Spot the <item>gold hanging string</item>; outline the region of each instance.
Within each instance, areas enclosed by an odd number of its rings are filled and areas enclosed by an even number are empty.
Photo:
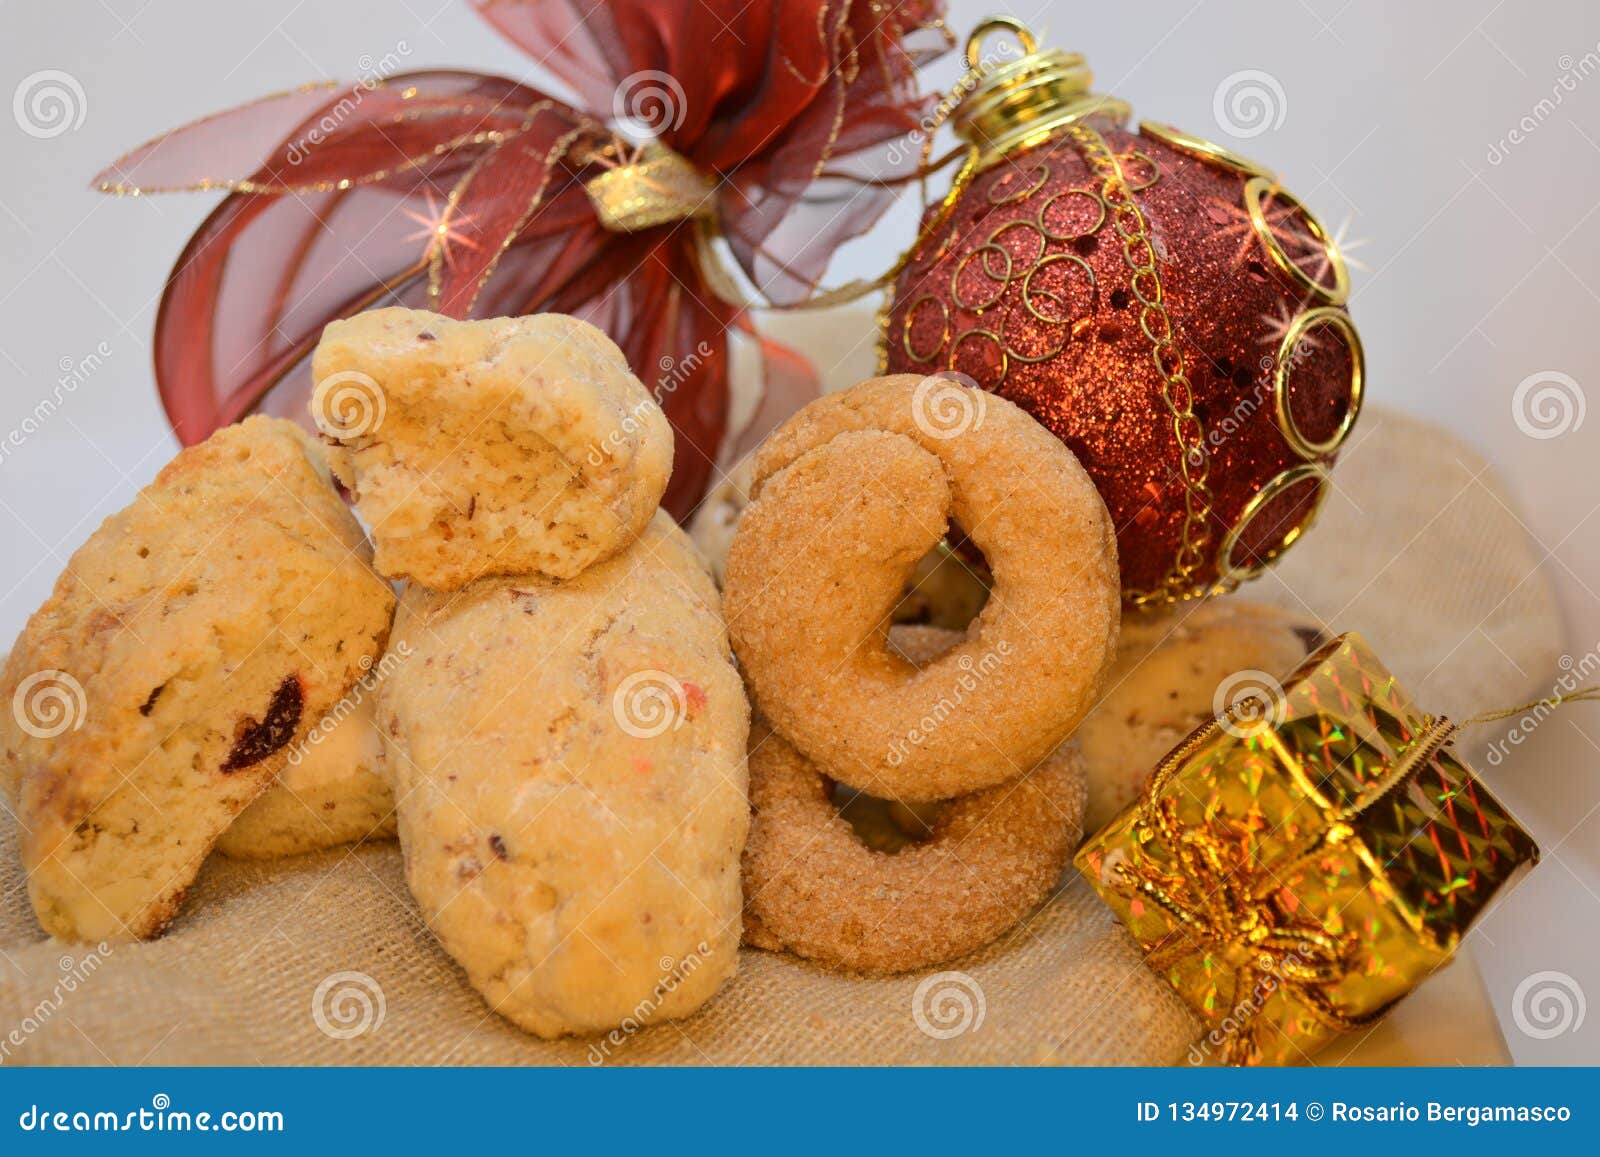
[[[721,301],[740,309],[820,310],[856,301],[890,287],[923,242],[946,223],[978,168],[979,147],[962,144],[933,160],[934,138],[986,73],[977,54],[981,35],[1001,26],[1014,31],[1013,22],[998,17],[981,25],[967,44],[967,70],[941,98],[926,123],[918,128],[923,137],[917,174],[924,204],[928,203],[927,179],[960,158],[962,162],[937,210],[920,229],[915,241],[882,275],[829,288],[816,287],[801,301],[780,306],[756,288],[748,292],[722,259],[714,244],[724,237],[712,206],[716,186],[708,176],[695,170],[691,163],[657,141],[646,145],[630,160],[613,165],[585,185],[606,229],[630,231],[678,220],[692,220],[695,255],[709,288]],[[816,176],[870,185],[869,179],[834,173],[819,166]],[[1026,53],[1034,46],[1032,35],[1024,29],[1017,33]]]
[[[1484,712],[1473,716],[1463,722],[1461,726],[1470,726],[1503,720],[1542,708],[1548,712],[1566,704],[1578,702],[1600,702],[1600,685],[1592,685],[1567,694],[1558,694],[1514,707]]]

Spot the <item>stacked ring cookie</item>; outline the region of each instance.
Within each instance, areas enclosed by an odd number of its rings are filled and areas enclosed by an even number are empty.
[[[868,848],[833,807],[830,778],[779,736],[758,727],[752,734],[750,761],[752,829],[744,857],[746,943],[786,951],[861,974],[891,973],[932,966],[970,953],[1004,934],[1051,896],[1082,834],[1085,783],[1081,760],[1071,745],[1061,748],[1028,774],[943,804],[924,840],[893,854]],[[911,661],[925,666],[962,639],[958,633],[928,628],[895,628],[895,645]]]
[[[743,513],[729,553],[724,588],[730,632],[756,706],[781,735],[834,778],[873,795],[910,801],[948,798],[993,786],[1036,766],[1066,738],[1092,705],[1117,638],[1120,600],[1114,537],[1106,509],[1088,476],[1062,443],[1011,402],[940,380],[935,388],[961,392],[974,417],[958,430],[936,425],[926,380],[902,376],[877,379],[812,403],[779,428],[757,453],[753,502]],[[920,671],[888,649],[887,625],[908,573],[944,535],[952,518],[984,555],[993,576],[992,593],[961,643]]]

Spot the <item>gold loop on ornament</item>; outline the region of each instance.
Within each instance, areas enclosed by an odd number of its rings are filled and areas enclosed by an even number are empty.
[[[966,45],[965,54],[968,70],[977,71],[982,67],[981,42],[990,33],[996,31],[1007,31],[1016,37],[1022,47],[1024,55],[1032,55],[1037,50],[1038,44],[1037,38],[1026,24],[1016,18],[1005,16],[993,16],[982,21],[971,33]]]
[[[1022,311],[1047,326],[1058,327],[1062,330],[1061,340],[1057,346],[1038,355],[1031,356],[1022,354],[1007,343],[1004,348],[1007,358],[1026,365],[1036,364],[1051,360],[1061,354],[1070,340],[1072,333],[1072,323],[1068,321],[1055,321],[1043,315],[1032,303],[1025,300],[1022,304]],[[1065,311],[1069,304],[1051,290],[1034,290],[1034,296],[1055,301]],[[1000,325],[1002,339],[1009,344],[1009,337],[1005,332],[1012,317],[1018,314],[1014,305],[1006,314]]]
[[[1135,150],[1127,153],[1119,154],[1115,158],[1124,183],[1130,192],[1137,193],[1154,185],[1160,178],[1160,170],[1154,159],[1143,153]],[[1127,161],[1142,161],[1150,168],[1150,179],[1141,183],[1130,178],[1124,166]]]
[[[1040,320],[1048,324],[1071,325],[1076,320],[1073,316],[1054,321],[1032,308],[1031,297],[1046,295],[1060,299],[1060,295],[1045,289],[1035,290],[1032,286],[1033,277],[1047,267],[1061,263],[1067,263],[1081,268],[1088,276],[1091,311],[1098,289],[1095,271],[1086,261],[1074,254],[1052,254],[1035,264],[1022,279],[1021,292],[1023,304]]]
[[[951,321],[948,309],[944,302],[930,294],[925,293],[912,301],[906,311],[902,325],[902,337],[901,344],[906,355],[913,363],[922,364],[933,361],[949,341],[951,334]],[[940,308],[942,316],[942,331],[938,345],[925,355],[920,355],[912,349],[912,322],[917,309],[923,302],[931,302]]]
[[[1262,177],[1272,181],[1274,174],[1265,167],[1218,144],[1186,133],[1166,123],[1144,120],[1139,123],[1139,132],[1195,158],[1249,177]]]
[[[1129,237],[1123,244],[1123,252],[1126,263],[1134,273],[1156,273],[1156,254],[1147,237]]]
[[[988,338],[994,342],[1000,355],[1000,367],[998,375],[991,383],[986,382],[985,386],[990,388],[998,386],[1005,381],[1009,371],[1010,355],[1001,337],[996,333],[986,328],[976,328],[964,332],[957,337],[952,346],[947,368],[954,372],[960,372],[955,365],[961,345],[970,338]]]
[[[1146,305],[1140,311],[1140,327],[1148,340],[1154,345],[1171,344],[1175,337],[1171,322],[1170,314],[1165,310]],[[1161,319],[1161,332],[1154,332],[1151,321],[1152,316]]]
[[[1033,166],[1031,171],[1038,174],[1037,180],[1029,187],[999,198],[995,196],[996,191],[1005,183],[1005,177],[992,183],[989,188],[986,195],[991,205],[1002,206],[1017,203],[1030,197],[1041,189],[1049,181],[1050,173],[1048,166],[1041,162]]]
[[[1040,210],[1038,224],[1041,231],[1048,240],[1063,242],[1070,242],[1097,232],[1103,225],[1106,219],[1107,207],[1104,201],[1095,190],[1087,189],[1069,189],[1055,194],[1044,203]],[[1090,227],[1077,233],[1061,233],[1053,232],[1047,223],[1046,218],[1052,206],[1058,201],[1075,195],[1091,200],[1097,208],[1098,216]]]
[[[1019,229],[1030,231],[1031,237],[1036,239],[1040,249],[1034,257],[1023,259],[1022,264],[1031,265],[1044,257],[1048,247],[1047,240],[1040,223],[1025,219],[1015,219],[1001,224],[991,231],[986,240],[986,245],[993,245],[1009,253],[999,239],[1008,232]],[[1005,282],[1010,282],[1017,258],[1013,258],[1013,265],[1007,271]],[[983,265],[984,272],[992,277],[985,258]]]
[[[954,266],[950,280],[950,297],[955,304],[965,310],[979,312],[996,304],[1004,294],[1010,282],[1014,264],[1010,252],[1003,247],[991,242],[987,242],[967,252]],[[977,303],[964,300],[960,290],[959,281],[962,273],[974,257],[984,253],[988,250],[995,250],[1005,258],[1005,277],[997,278],[989,271],[986,256],[981,263],[982,273],[984,277],[996,283],[999,287],[990,299]]]
[[[1244,507],[1238,520],[1224,536],[1217,555],[1219,583],[1236,583],[1260,573],[1304,534],[1314,523],[1326,495],[1328,472],[1317,463],[1305,462],[1288,468],[1272,478]],[[1235,563],[1232,556],[1249,524],[1273,501],[1293,487],[1307,480],[1317,480],[1317,493],[1306,516],[1282,538],[1277,547],[1256,562],[1248,564]]]
[[[1162,284],[1158,272],[1152,267],[1135,270],[1130,279],[1130,289],[1143,306],[1155,308],[1163,306],[1164,300]],[[1141,279],[1148,279],[1154,286],[1149,288],[1142,284]]]
[[[1358,417],[1364,394],[1364,350],[1358,333],[1348,314],[1335,307],[1320,307],[1298,315],[1291,324],[1280,345],[1273,380],[1273,392],[1279,428],[1291,448],[1303,458],[1312,459],[1332,453],[1346,440]],[[1327,440],[1315,442],[1305,436],[1293,418],[1288,392],[1290,369],[1295,348],[1312,329],[1329,325],[1343,334],[1352,362],[1351,384],[1347,410],[1336,431]]]
[[[1348,300],[1350,286],[1348,272],[1342,257],[1324,227],[1299,199],[1267,178],[1256,176],[1247,181],[1244,187],[1244,198],[1252,225],[1274,263],[1304,289],[1313,294],[1328,305],[1342,305]],[[1335,280],[1331,288],[1305,272],[1289,255],[1272,230],[1266,216],[1263,196],[1264,192],[1286,203],[1303,217],[1308,231],[1323,247]]]

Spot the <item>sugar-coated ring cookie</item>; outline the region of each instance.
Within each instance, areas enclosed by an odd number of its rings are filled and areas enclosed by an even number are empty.
[[[810,404],[771,435],[756,457],[754,500],[741,517],[728,560],[724,588],[730,633],[755,702],[774,728],[833,778],[884,799],[927,800],[963,795],[1014,778],[1053,751],[1091,707],[1117,638],[1120,598],[1114,536],[1105,506],[1086,473],[1062,443],[1011,402],[942,380],[900,376],[873,380]],[[992,594],[961,643],[921,672],[887,648],[887,625],[908,573],[946,531],[952,517],[983,553],[993,575]],[[968,407],[965,424],[937,425],[942,406]],[[943,403],[927,394],[931,388],[959,394]]]
[[[753,729],[749,766],[753,824],[743,860],[746,944],[789,952],[854,972],[880,974],[928,967],[963,956],[997,939],[1050,897],[1081,837],[1086,792],[1081,760],[1070,743],[1022,778],[944,803],[926,840],[891,854],[868,848],[834,808],[830,780],[779,736],[762,726]]]
[[[868,847],[835,808],[829,779],[780,737],[759,723],[751,736],[750,783],[753,823],[743,860],[746,944],[790,952],[857,973],[892,973],[930,966],[968,954],[1004,934],[1051,895],[1081,837],[1086,792],[1081,760],[1072,744],[1062,747],[1026,776],[943,804],[924,840],[891,854]],[[892,643],[911,663],[927,664],[961,640],[959,633],[929,628],[896,627]]]
[[[1310,617],[1228,596],[1163,613],[1130,612],[1125,621],[1116,658],[1107,675],[1101,701],[1076,730],[1074,740],[1082,751],[1090,791],[1084,829],[1093,834],[1134,801],[1159,760],[1192,731],[1241,696],[1273,692],[1273,686],[1330,636]]]

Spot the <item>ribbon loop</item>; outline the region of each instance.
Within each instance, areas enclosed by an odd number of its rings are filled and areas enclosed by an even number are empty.
[[[613,166],[586,181],[584,187],[601,225],[610,232],[629,233],[683,220],[714,217],[716,206],[716,186],[712,179],[678,153],[654,140],[640,147],[633,158]]]

